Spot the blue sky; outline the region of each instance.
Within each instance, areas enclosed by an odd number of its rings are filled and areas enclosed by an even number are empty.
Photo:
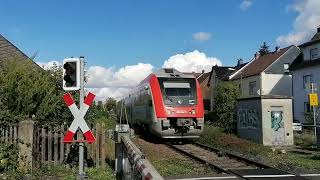
[[[216,1],[210,0],[166,0],[156,1],[152,0],[110,1],[93,1],[75,0],[65,1],[61,0],[53,1],[35,1],[1,0],[0,5],[0,16],[2,20],[0,24],[0,32],[30,56],[38,50],[37,61],[45,62],[53,60],[61,60],[66,57],[83,55],[87,58],[89,65],[111,66],[120,67],[141,62],[150,63],[159,68],[172,55],[198,50],[209,56],[216,57],[221,60],[223,65],[234,65],[236,59],[240,57],[249,60],[262,42],[266,41],[273,48],[276,44],[276,38],[281,35],[290,32],[294,20],[297,16],[297,12],[285,10],[294,1],[284,0],[255,0],[251,2],[251,6],[244,10],[240,9],[241,0]],[[198,32],[206,32],[211,33],[211,39],[201,42],[194,40],[192,35]]]
[[[298,45],[309,40],[316,30],[316,26],[320,24],[320,0],[157,0],[121,0],[113,1],[57,0],[53,1],[35,0],[22,1],[16,0],[0,0],[0,33],[6,37],[29,56],[38,51],[35,61],[42,66],[49,67],[55,61],[61,62],[64,58],[74,56],[74,57],[85,56],[88,64],[88,83],[86,87],[95,93],[100,100],[110,97],[120,98],[127,93],[145,77],[156,69],[162,67],[172,67],[184,72],[211,70],[212,65],[223,65],[232,66],[236,64],[236,58],[242,58],[248,62],[264,41],[270,45],[272,51],[277,44],[283,47],[294,44]]]

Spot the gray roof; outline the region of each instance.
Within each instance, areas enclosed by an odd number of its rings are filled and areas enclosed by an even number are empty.
[[[40,69],[43,70],[42,68],[31,59],[24,53],[8,40],[3,36],[0,33],[0,63],[6,62],[8,60],[13,60],[19,63],[26,62],[24,61],[30,60],[34,66],[35,67]]]
[[[4,37],[0,34],[0,61],[4,61],[10,59],[23,60],[29,59],[29,57],[20,50],[14,45],[10,42]]]
[[[214,70],[218,79],[223,81],[227,81],[229,80],[229,76],[233,73],[240,69],[248,63],[243,63],[235,66],[212,66],[212,69],[210,73],[208,82],[208,86],[210,86],[210,81],[212,77],[212,73]]]
[[[162,68],[153,73],[158,77],[172,77],[189,78],[194,78],[196,77],[192,74],[188,74],[180,72],[173,68]]]
[[[310,39],[311,40],[301,45],[300,46],[300,47],[304,47],[308,46],[312,44],[319,43],[320,41],[320,27],[318,27],[317,30],[316,34]]]

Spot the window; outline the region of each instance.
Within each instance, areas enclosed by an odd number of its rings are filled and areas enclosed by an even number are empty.
[[[309,83],[310,85],[312,82],[312,75],[306,75],[304,76],[303,77],[303,88],[306,89]]]
[[[318,48],[313,48],[315,49],[311,49],[310,52],[310,59],[313,60],[319,58],[320,56],[319,57],[320,54],[318,50]]]
[[[257,95],[256,82],[257,81],[252,81],[254,82],[250,82],[249,85],[249,95]]]
[[[284,71],[285,73],[289,72],[289,64],[288,63],[284,63],[283,67],[284,69]]]

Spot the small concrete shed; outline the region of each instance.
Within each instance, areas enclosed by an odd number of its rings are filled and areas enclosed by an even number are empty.
[[[254,97],[242,98],[237,100],[236,108],[237,112],[237,130],[240,137],[251,140],[258,143],[269,146],[282,146],[293,145],[293,129],[292,124],[293,120],[292,113],[292,97],[284,96],[267,95],[263,96],[258,96]]]

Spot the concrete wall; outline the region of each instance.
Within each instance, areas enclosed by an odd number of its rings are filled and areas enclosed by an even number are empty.
[[[279,74],[269,74],[261,73],[261,95],[281,95],[292,96],[292,77],[291,75]]]
[[[251,140],[257,143],[262,143],[262,129],[261,118],[262,120],[261,112],[261,108],[260,99],[257,98],[253,99],[238,100],[236,105],[237,109],[237,131],[239,136],[243,138]]]
[[[316,65],[318,66],[308,67],[292,71],[293,85],[293,97],[294,97],[293,101],[293,105],[294,111],[293,109],[294,115],[294,119],[296,119],[302,122],[303,123],[307,123],[304,116],[304,104],[305,102],[309,102],[308,96],[309,90],[304,88],[303,85],[303,76],[308,75],[312,75],[313,83],[317,83],[318,89],[318,95],[319,97],[320,87],[320,74],[319,76],[320,69],[320,65]],[[318,122],[320,121],[319,119]]]
[[[262,110],[262,117],[263,139],[263,144],[266,145],[293,145],[293,133],[292,124],[293,120],[292,111],[292,99],[263,99],[261,100]],[[278,107],[282,109],[283,111],[283,130],[284,130],[283,134],[284,140],[281,144],[281,142],[275,142],[273,136],[274,132],[276,131],[275,128],[272,128],[271,121],[271,115],[272,107]]]

